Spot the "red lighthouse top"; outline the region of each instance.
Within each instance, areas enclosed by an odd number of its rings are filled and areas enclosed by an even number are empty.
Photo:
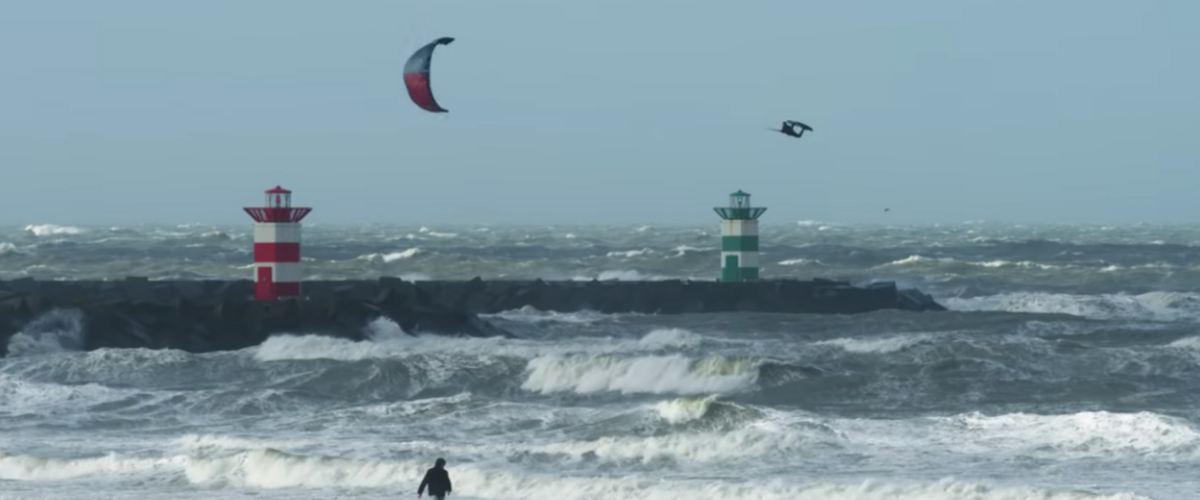
[[[306,207],[292,207],[290,198],[292,192],[277,185],[276,187],[265,191],[266,203],[264,207],[244,207],[245,211],[257,222],[264,223],[298,223],[313,209]]]

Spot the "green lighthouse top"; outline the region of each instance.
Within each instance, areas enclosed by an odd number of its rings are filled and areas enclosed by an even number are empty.
[[[766,207],[751,207],[750,202],[750,194],[740,190],[729,195],[729,205],[726,207],[715,207],[714,209],[723,220],[752,220],[757,219],[766,211]]]

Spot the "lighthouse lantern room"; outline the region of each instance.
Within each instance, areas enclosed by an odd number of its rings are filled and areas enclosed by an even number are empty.
[[[299,296],[301,277],[300,261],[301,221],[312,209],[307,207],[291,207],[291,191],[277,186],[265,191],[266,203],[263,207],[245,207],[244,210],[255,220],[253,258],[254,262],[255,300],[270,301]]]

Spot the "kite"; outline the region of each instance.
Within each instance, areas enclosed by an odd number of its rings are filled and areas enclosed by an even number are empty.
[[[418,106],[427,111],[435,113],[447,113],[448,111],[440,106],[435,99],[431,88],[430,69],[434,49],[439,45],[447,45],[455,40],[450,37],[442,37],[418,49],[405,63],[403,72],[405,84],[411,100]]]

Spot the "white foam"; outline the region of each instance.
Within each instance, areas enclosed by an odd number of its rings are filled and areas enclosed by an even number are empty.
[[[188,434],[175,439],[175,443],[178,447],[190,452],[203,452],[233,450],[239,450],[248,451],[266,448],[279,449],[290,449],[321,445],[320,441],[310,440],[282,439],[265,439],[249,437],[230,436],[210,434]]]
[[[655,409],[663,420],[673,424],[677,424],[700,419],[707,413],[712,405],[717,399],[716,394],[700,398],[677,398],[660,402],[655,405]]]
[[[948,257],[927,257],[918,254],[877,266],[871,269],[930,263],[947,264],[954,264],[962,266],[968,266],[990,268],[1016,268],[1046,270],[1058,269],[1064,266],[1040,263],[1031,261],[1017,261],[997,260],[977,262],[973,261],[962,261]]]
[[[357,258],[361,260],[389,263],[413,258],[421,253],[421,249],[417,247],[413,247],[402,251],[393,252],[385,254],[379,253],[374,253],[363,255]]]
[[[661,461],[672,461],[694,463],[728,463],[739,460],[783,460],[790,455],[794,458],[821,441],[823,436],[812,436],[788,430],[782,432],[763,427],[746,427],[728,432],[710,433],[678,433],[645,437],[618,437],[608,436],[593,440],[556,442],[540,444],[514,443],[489,447],[494,449],[479,450],[481,456],[494,456],[500,453],[542,453],[562,455],[578,460],[586,456],[592,456],[604,460],[617,461],[636,460],[645,464]]]
[[[702,337],[686,329],[674,328],[667,328],[663,329],[656,329],[647,334],[639,340],[639,344],[647,348],[656,349],[672,347],[690,347],[695,346],[701,343]]]
[[[872,269],[890,266],[900,266],[919,263],[932,262],[946,263],[957,262],[954,258],[932,258],[919,255],[910,255],[908,257],[877,266]]]
[[[464,361],[470,358],[492,358],[500,356],[512,356],[530,358],[545,352],[559,352],[571,348],[562,344],[543,344],[521,339],[426,336],[409,336],[388,319],[378,319],[365,328],[368,340],[358,341],[321,335],[280,335],[272,336],[258,346],[247,348],[258,361],[271,361],[326,359],[345,361],[387,358],[404,358],[421,355],[431,355]]]
[[[70,235],[74,235],[82,233],[86,231],[82,228],[71,226],[62,226],[51,224],[36,224],[34,225],[27,225],[24,230],[32,233],[37,236]]]
[[[828,266],[818,260],[812,259],[796,258],[794,259],[789,259],[777,262],[777,264],[783,266],[809,265]]]
[[[942,303],[952,310],[965,311],[993,311],[1066,314],[1096,319],[1130,319],[1160,321],[1176,321],[1181,320],[1200,321],[1200,294],[1177,292],[1152,292],[1136,295],[1117,294],[1097,295],[1079,295],[1024,292],[971,298],[941,298]]]
[[[683,257],[690,253],[694,253],[707,252],[715,250],[715,247],[698,247],[687,245],[681,245],[672,249],[677,253],[672,257]]]
[[[422,226],[418,232],[425,234],[429,236],[440,238],[454,238],[458,236],[458,233],[446,233],[434,231],[427,227]]]
[[[1200,432],[1181,419],[1148,412],[1128,413],[1115,413],[1100,411],[1058,415],[1043,415],[1020,413],[992,416],[987,416],[977,413],[943,418],[954,426],[959,426],[967,436],[961,436],[955,441],[978,450],[982,453],[993,453],[1001,447],[1023,453],[1048,453],[1060,459],[1080,456],[1160,458],[1197,458],[1200,454]]]
[[[931,334],[917,334],[915,335],[899,335],[875,338],[840,338],[815,342],[814,345],[826,345],[839,347],[848,352],[862,354],[870,353],[881,354],[896,352],[932,340],[936,337]]]
[[[569,313],[563,313],[552,311],[542,311],[528,305],[519,309],[507,311],[489,315],[480,315],[484,317],[491,317],[500,318],[511,321],[530,323],[555,322],[581,324],[587,324],[607,320],[615,319],[618,315],[604,314],[587,310]]]
[[[404,332],[389,320],[381,319],[373,322],[365,329],[369,340],[358,341],[319,335],[281,335],[273,336],[254,348],[254,357],[262,361],[329,359],[345,361],[390,357],[409,353],[407,348],[416,344],[418,340]]]
[[[546,394],[558,392],[572,392],[582,394],[607,391],[626,393],[694,394],[730,393],[749,388],[758,380],[757,362],[714,356],[696,361],[679,355],[624,358],[608,355],[547,355],[530,360],[527,369],[527,379],[521,387],[528,391]]]
[[[374,321],[365,328],[366,341],[357,341],[320,335],[278,335],[270,337],[260,345],[246,349],[256,360],[267,361],[329,359],[347,361],[432,355],[449,360],[456,359],[461,362],[509,357],[529,360],[543,356],[568,356],[584,352],[590,355],[605,355],[642,352],[698,345],[704,338],[684,329],[657,329],[636,340],[613,340],[605,338],[556,339],[552,341],[541,341],[525,339],[450,337],[434,335],[414,337],[405,333],[392,321],[380,318]],[[571,319],[571,315],[563,315],[556,319],[571,322],[589,322],[589,319]],[[525,321],[536,321],[527,317]]]
[[[995,261],[977,262],[968,262],[968,264],[975,265],[982,267],[993,268],[999,268],[1012,267],[1030,269],[1036,269],[1045,270],[1056,269],[1060,267],[1055,265],[1039,263],[1030,261],[1018,261],[994,260]]]
[[[9,357],[20,357],[61,353],[81,350],[83,345],[83,316],[81,311],[74,309],[53,309],[35,318],[24,326],[21,331],[9,338],[7,346]]]
[[[1178,339],[1167,345],[1170,347],[1194,350],[1200,350],[1200,336],[1192,336]]]
[[[51,334],[32,334],[20,332],[9,338],[7,346],[9,357],[22,357],[34,355],[42,355],[66,352],[62,342],[57,335]]]
[[[579,276],[572,278],[575,281],[590,281],[594,279],[601,281],[607,281],[611,280],[620,281],[649,281],[670,279],[664,276],[650,275],[644,275],[640,272],[636,270],[608,270],[600,272],[597,277]]]
[[[66,385],[28,381],[8,374],[0,373],[0,414],[12,417],[27,415],[35,415],[44,416],[76,413],[80,407],[101,402],[114,400],[127,396],[130,392],[112,389],[96,384]]]
[[[364,329],[364,333],[368,339],[376,343],[395,342],[410,342],[414,337],[406,332],[396,323],[390,319],[385,317],[378,317],[371,321]]]
[[[147,474],[163,473],[172,469],[176,470],[183,469],[189,458],[183,456],[174,456],[163,458],[140,458],[124,457],[115,453],[93,458],[47,458],[25,455],[10,455],[0,451],[0,479],[22,481],[53,481],[74,479],[92,476]]]
[[[172,476],[180,474],[191,484],[208,489],[218,488],[248,490],[311,489],[373,490],[394,491],[418,483],[429,463],[422,461],[300,455],[265,449],[238,453],[224,457],[205,458],[181,455],[150,459],[124,457],[117,455],[84,459],[50,459],[26,455],[0,455],[0,478],[19,481],[47,481],[106,476]],[[490,467],[483,463],[450,463],[448,468],[455,482],[455,497],[497,500],[591,500],[607,498],[638,498],[650,500],[724,500],[746,496],[746,485],[740,482],[667,478],[655,476],[583,477],[537,474]],[[948,479],[936,482],[860,480],[814,483],[801,478],[788,477],[754,483],[754,497],[767,500],[891,500],[899,498],[921,500],[1150,500],[1130,493],[1101,495],[1075,490],[1048,490],[1024,486],[989,485]]]
[[[393,444],[392,451],[403,451],[418,455],[428,455],[452,447],[456,456],[476,460],[491,460],[499,457],[524,456],[531,454],[555,455],[554,460],[597,460],[619,462],[634,460],[644,463],[664,461],[695,464],[731,463],[748,460],[786,460],[809,454],[815,446],[844,439],[825,427],[807,422],[798,422],[794,425],[769,419],[757,420],[758,413],[742,412],[748,417],[741,421],[732,418],[717,430],[689,431],[682,429],[676,432],[646,436],[603,436],[592,439],[573,439],[561,440],[533,437],[521,439],[498,439],[482,442],[477,438],[451,443],[443,436],[429,440],[407,440]],[[654,409],[655,413],[663,412],[666,416],[654,415],[673,424],[687,424],[703,417],[714,397],[678,399],[675,404],[668,402]]]
[[[612,258],[617,257],[630,258],[653,254],[654,250],[647,248],[643,248],[639,250],[615,251],[609,251],[605,256]]]

